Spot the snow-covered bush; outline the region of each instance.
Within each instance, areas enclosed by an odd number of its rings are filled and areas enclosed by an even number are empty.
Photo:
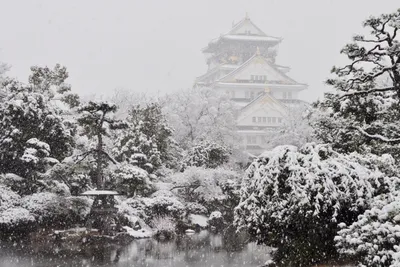
[[[397,184],[398,178],[389,178],[382,171],[389,173],[395,173],[397,168],[393,159],[389,156],[380,157],[372,155],[363,156],[355,153],[348,155],[339,154],[327,145],[317,145],[312,143],[304,145],[301,149],[291,146],[280,146],[271,151],[266,152],[253,162],[248,169],[240,191],[241,198],[240,203],[235,210],[235,224],[240,227],[247,227],[250,234],[260,242],[279,248],[273,257],[281,262],[287,264],[311,264],[337,256],[334,244],[334,237],[338,230],[337,223],[344,223],[348,225],[355,221],[358,215],[362,213],[367,209],[372,198],[379,194],[387,192]],[[383,169],[379,170],[379,166],[387,166]]]
[[[178,219],[182,218],[185,213],[185,207],[177,198],[173,197],[157,197],[155,198],[141,198],[141,200],[145,206],[145,211],[149,218],[162,217],[168,216],[173,218]]]
[[[4,234],[12,234],[16,230],[20,230],[27,227],[35,222],[35,219],[31,213],[27,210],[19,206],[21,201],[21,197],[6,186],[0,185],[0,230],[4,230]]]
[[[116,182],[117,189],[121,192],[125,194],[130,197],[136,195],[142,195],[147,193],[151,190],[147,171],[143,170],[142,168],[125,163],[123,163],[115,170],[114,175]]]
[[[21,207],[26,209],[34,216],[38,223],[43,224],[49,224],[66,223],[66,219],[68,218],[69,212],[68,208],[68,204],[65,199],[53,193],[44,192],[40,193],[37,193],[23,197],[21,200]]]
[[[21,197],[16,193],[9,188],[5,186],[0,184],[0,213],[3,211],[8,209],[14,207],[19,204]]]
[[[212,201],[219,198],[223,197],[222,190],[218,187],[217,182],[217,178],[214,174],[217,172],[211,169],[207,169],[200,167],[188,167],[185,171],[181,173],[177,173],[170,177],[170,180],[174,183],[173,191],[179,193],[179,196],[189,202],[196,202],[203,203]]]
[[[184,203],[187,211],[187,213],[196,214],[203,214],[203,215],[208,213],[208,212],[207,208],[200,204],[195,202],[186,202]]]
[[[93,200],[90,199],[86,197],[80,197],[73,196],[69,197],[66,197],[65,201],[66,201],[69,212],[68,220],[76,223],[80,222],[84,222],[88,215],[89,215],[93,201]]]
[[[185,156],[185,159],[183,163],[183,168],[190,166],[210,168],[216,168],[228,162],[231,154],[231,150],[226,146],[211,142],[202,142],[197,144],[189,150]]]
[[[174,185],[171,190],[175,192],[187,202],[195,202],[200,204],[210,211],[215,210],[221,210],[228,221],[233,221],[233,209],[238,204],[239,198],[238,188],[240,183],[239,182],[241,178],[238,172],[222,168],[208,169],[201,167],[189,167],[184,172],[175,174],[168,178]]]
[[[35,222],[35,218],[34,217],[27,209],[20,207],[14,207],[1,211],[0,214],[0,229],[4,231],[3,234],[13,234],[15,230],[22,230],[24,227],[26,231],[28,227],[32,227]]]
[[[129,198],[121,202],[117,205],[118,211],[119,222],[134,229],[136,229],[140,227],[140,220],[150,221],[148,217],[145,213],[145,205],[139,200],[133,198]]]
[[[370,209],[366,210],[363,214],[358,217],[357,221],[347,226],[344,224],[338,225],[342,228],[335,238],[336,245],[340,253],[344,256],[359,262],[360,265],[373,267],[388,266],[393,267],[400,266],[400,195],[398,191],[394,194],[384,194],[374,198]]]

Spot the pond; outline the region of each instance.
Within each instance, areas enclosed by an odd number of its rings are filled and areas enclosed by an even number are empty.
[[[270,259],[270,250],[268,247],[256,245],[255,243],[240,244],[233,242],[226,243],[220,235],[216,235],[202,230],[199,234],[186,235],[167,242],[157,241],[153,239],[145,239],[135,240],[127,245],[121,247],[105,246],[94,247],[73,253],[68,253],[59,250],[57,246],[53,245],[44,250],[36,247],[22,244],[0,243],[0,267],[53,267],[57,266],[62,267],[91,267],[104,266],[127,267],[154,267],[158,266],[167,267],[184,267],[188,266],[199,267],[209,266],[216,267],[240,267],[238,266],[256,267],[260,266]]]

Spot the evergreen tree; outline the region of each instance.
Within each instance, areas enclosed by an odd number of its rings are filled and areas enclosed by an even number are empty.
[[[54,98],[53,89],[57,90],[61,96],[66,92],[59,89],[63,86],[65,80],[68,76],[65,68],[56,67],[51,76],[47,76],[39,71],[41,68],[36,67],[32,69],[32,74],[29,79],[30,83],[25,85],[13,79],[6,78],[3,83],[6,96],[0,103],[0,173],[14,173],[26,179],[25,188],[22,193],[28,193],[33,191],[37,182],[48,167],[70,155],[74,146],[73,129],[69,127],[68,123],[62,115],[62,112],[54,102]],[[36,83],[39,79],[42,83]]]
[[[400,125],[399,121],[400,115],[400,44],[399,40],[400,18],[400,8],[397,12],[390,14],[384,14],[378,17],[371,17],[364,22],[363,26],[370,30],[370,36],[356,35],[353,43],[348,44],[342,49],[341,53],[346,55],[351,62],[343,67],[335,67],[331,70],[337,77],[328,80],[327,83],[337,89],[335,93],[326,94],[325,99],[315,105],[323,114],[318,114],[314,125],[316,136],[324,142],[332,144],[337,151],[348,152],[354,151],[365,152],[371,152],[379,154],[391,152],[398,160],[400,153]]]
[[[78,122],[83,128],[84,134],[90,138],[95,140],[96,143],[95,148],[85,152],[80,156],[85,159],[88,155],[95,157],[95,169],[94,178],[97,188],[100,189],[104,187],[104,169],[108,164],[108,160],[116,164],[117,162],[110,156],[105,147],[105,138],[110,136],[110,130],[114,130],[126,128],[126,123],[122,121],[114,119],[110,115],[118,109],[115,105],[104,102],[90,102],[81,106],[78,110],[80,117],[78,118]]]
[[[156,103],[151,103],[144,107],[136,106],[131,110],[128,119],[129,125],[128,129],[118,133],[116,144],[114,151],[116,158],[120,161],[125,161],[151,172],[157,169],[163,164],[169,167],[176,167],[177,163],[177,157],[179,157],[179,149],[175,141],[172,137],[173,131],[168,125],[164,115],[162,113],[160,105]]]

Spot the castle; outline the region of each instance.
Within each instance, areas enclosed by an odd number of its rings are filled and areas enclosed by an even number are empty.
[[[243,150],[255,155],[264,151],[267,144],[268,134],[280,127],[285,119],[289,107],[302,102],[298,98],[299,92],[307,88],[306,84],[298,83],[287,75],[291,68],[276,64],[277,46],[283,39],[271,36],[266,34],[250,20],[247,14],[244,19],[234,25],[230,31],[211,41],[202,51],[206,57],[209,71],[196,79],[195,86],[207,86],[226,94],[241,107],[237,120],[237,128]]]

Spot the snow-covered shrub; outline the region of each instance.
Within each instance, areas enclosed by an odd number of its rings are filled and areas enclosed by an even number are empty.
[[[20,230],[27,227],[35,222],[34,216],[27,210],[19,206],[21,202],[21,197],[9,188],[3,185],[0,185],[0,229],[6,234],[12,234],[16,230]]]
[[[212,169],[206,169],[202,167],[188,167],[185,171],[181,173],[177,173],[170,177],[170,180],[173,182],[174,186],[173,188],[174,192],[178,192],[180,196],[184,199],[189,202],[198,202],[200,203],[209,202],[219,198],[223,197],[222,190],[218,187],[217,182],[217,178],[214,174],[217,172]]]
[[[150,187],[150,183],[147,172],[141,168],[125,163],[119,167],[115,170],[114,175],[116,182],[118,190],[130,197],[139,194],[145,194],[149,192],[151,188]]]
[[[0,184],[0,213],[3,211],[16,206],[17,205],[19,205],[21,198],[20,196],[9,188],[5,186]]]
[[[66,201],[69,212],[69,216],[68,219],[73,222],[82,222],[86,219],[90,212],[93,201],[93,200],[90,199],[86,197],[80,197],[72,196],[70,197],[66,197],[65,201]]]
[[[187,212],[187,213],[196,214],[203,214],[203,215],[208,213],[208,212],[207,208],[200,204],[195,202],[186,202],[185,205]]]
[[[239,193],[238,189],[240,184],[239,182],[241,178],[238,172],[222,168],[208,169],[201,167],[189,167],[184,172],[175,174],[170,177],[170,181],[175,185],[171,189],[187,202],[195,202],[201,204],[208,210],[220,210],[226,218],[226,220],[231,221],[233,220],[233,211],[239,201]]]
[[[183,164],[183,168],[190,166],[210,168],[216,168],[228,162],[231,154],[231,150],[226,146],[211,142],[203,142],[196,145],[189,150],[185,156],[185,159]]]
[[[394,194],[384,194],[374,198],[370,209],[366,210],[363,214],[358,217],[357,221],[348,226],[344,224],[338,225],[342,228],[335,238],[336,245],[340,253],[347,257],[359,262],[360,265],[373,267],[388,266],[393,267],[400,266],[400,195],[398,192]]]
[[[160,196],[162,197],[150,198],[141,198],[140,200],[144,203],[145,207],[145,211],[147,215],[151,218],[168,216],[173,218],[178,219],[182,218],[185,213],[185,207],[177,198],[173,197],[166,197]]]
[[[45,186],[44,190],[48,192],[50,192],[56,194],[60,196],[64,196],[66,197],[71,195],[69,187],[64,183],[56,180],[52,180],[48,179],[41,182]]]
[[[35,218],[27,209],[20,207],[12,207],[14,208],[9,208],[0,212],[0,229],[3,230],[3,234],[10,234],[14,233],[15,230],[21,230],[25,228],[26,231],[28,227],[32,227],[35,222]]]
[[[66,219],[68,218],[69,212],[68,208],[68,204],[64,198],[57,195],[53,193],[43,192],[41,193],[37,193],[23,197],[21,200],[21,206],[29,211],[34,216],[38,223],[43,224],[61,224],[66,223]]]
[[[248,169],[240,190],[241,200],[235,211],[235,224],[240,227],[247,227],[250,234],[260,242],[279,248],[273,258],[285,264],[311,264],[337,256],[334,244],[334,237],[338,230],[338,223],[350,224],[356,220],[358,215],[362,213],[367,209],[372,198],[379,194],[388,192],[390,188],[394,188],[397,178],[389,178],[382,171],[395,173],[396,168],[394,160],[390,156],[380,157],[372,155],[363,156],[355,153],[345,155],[335,152],[329,145],[317,145],[312,143],[304,145],[301,149],[291,146],[280,146],[271,151],[266,152],[253,162]],[[379,170],[379,166],[387,165],[385,169]]]
[[[140,219],[144,220],[149,221],[148,217],[145,213],[145,205],[139,200],[131,198],[127,198],[129,199],[122,201],[116,206],[118,209],[118,215],[120,222],[121,223],[134,229],[140,228],[139,227],[139,221]]]

